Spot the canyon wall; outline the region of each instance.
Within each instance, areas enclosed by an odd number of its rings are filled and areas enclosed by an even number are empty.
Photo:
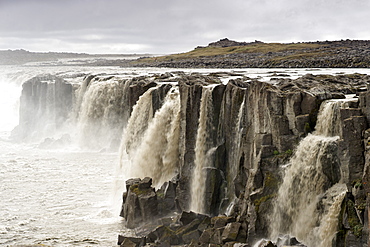
[[[269,239],[276,242],[284,236],[297,237],[299,241],[309,246],[331,244],[335,246],[368,246],[368,228],[369,154],[370,95],[366,87],[370,77],[366,75],[313,76],[309,74],[295,80],[283,79],[270,83],[242,78],[234,79],[223,85],[216,75],[174,73],[122,80],[112,77],[103,79],[98,76],[86,76],[80,85],[72,85],[60,78],[34,78],[24,84],[21,100],[20,123],[13,135],[19,140],[27,140],[29,133],[45,129],[45,124],[52,120],[54,128],[62,130],[63,124],[73,122],[83,129],[94,127],[84,138],[96,139],[99,148],[108,148],[113,144],[120,149],[122,177],[152,177],[155,188],[151,189],[152,180],[129,182],[124,197],[122,216],[126,219],[128,227],[134,228],[145,223],[146,218],[154,219],[172,212],[194,211],[208,216],[226,215],[238,224],[238,241],[252,244],[262,239]],[[319,239],[319,244],[286,226],[302,222],[299,216],[306,212],[305,204],[313,203],[311,215],[314,220],[305,227],[313,238]],[[199,236],[209,229],[213,229],[212,235],[227,228],[216,228],[212,222],[198,231]],[[335,98],[332,108],[324,111],[324,102]],[[292,168],[304,164],[302,170],[287,177]],[[171,205],[171,211],[163,211],[163,205]],[[355,98],[344,100],[347,94],[355,94]],[[284,186],[291,191],[288,196],[283,191]],[[313,199],[301,196],[311,192]],[[219,245],[229,242],[226,237]],[[289,202],[284,210],[284,202]],[[308,144],[302,145],[304,139]]]

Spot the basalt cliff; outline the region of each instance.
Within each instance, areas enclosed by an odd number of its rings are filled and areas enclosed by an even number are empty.
[[[118,237],[121,246],[162,246],[179,245],[202,246],[303,246],[369,246],[368,217],[370,182],[370,128],[370,93],[368,85],[370,76],[358,74],[344,75],[306,75],[297,79],[279,79],[272,82],[262,82],[242,76],[221,84],[220,76],[225,76],[226,72],[204,75],[196,73],[173,72],[129,79],[123,79],[102,75],[83,75],[79,84],[71,84],[66,79],[53,76],[36,77],[24,83],[21,99],[20,124],[13,132],[13,138],[25,141],[34,137],[43,138],[45,131],[59,132],[58,137],[45,139],[42,143],[42,148],[64,145],[75,141],[89,148],[119,150],[121,175],[127,180],[123,198],[121,216],[125,218],[126,227],[135,229],[136,235]],[[63,129],[75,126],[76,136],[63,134]]]

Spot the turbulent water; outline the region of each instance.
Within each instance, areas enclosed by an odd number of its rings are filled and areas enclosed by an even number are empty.
[[[271,238],[274,239],[282,235],[287,234],[295,237],[310,247],[317,246],[321,247],[330,246],[337,230],[339,212],[341,203],[347,189],[345,184],[341,181],[331,186],[330,180],[325,172],[324,164],[338,164],[337,149],[337,142],[341,133],[341,129],[336,118],[340,116],[339,111],[341,107],[345,107],[346,101],[330,100],[323,103],[321,107],[315,131],[303,139],[296,148],[296,152],[287,165],[283,181],[278,192],[274,207],[271,224]]]
[[[125,87],[122,80],[136,76],[167,72],[169,69],[135,69],[111,67],[75,67],[61,66],[45,67],[27,66],[23,67],[1,66],[0,71],[0,191],[1,195],[0,206],[0,245],[40,244],[56,246],[112,246],[116,244],[118,231],[126,231],[118,217],[123,180],[131,175],[144,176],[153,176],[157,184],[170,179],[176,171],[177,147],[179,128],[179,96],[176,87],[169,90],[165,99],[156,113],[152,111],[150,98],[145,99],[155,88],[151,89],[141,97],[134,109],[125,129],[118,127],[126,124],[114,116],[117,110],[109,107],[112,100],[120,99],[124,104],[125,100]],[[19,99],[23,82],[39,74],[50,74],[62,76],[65,80],[73,85],[80,85],[81,89],[76,97],[77,104],[71,111],[69,122],[59,132],[40,137],[40,132],[29,133],[37,138],[28,138],[26,142],[15,143],[9,141],[10,132],[18,123]],[[249,77],[268,81],[271,77],[271,70],[255,70],[236,70],[241,73],[247,73]],[[199,133],[197,159],[203,159],[214,147],[201,148],[203,142]],[[111,148],[112,142],[116,144],[120,142],[120,138],[129,157],[122,159],[118,150]],[[308,72],[306,70],[279,70],[280,72],[291,73],[292,79]],[[67,135],[69,141],[56,146],[46,145],[51,142]],[[82,78],[91,75],[99,75],[99,79],[92,79],[90,87]],[[160,145],[161,150],[152,149],[152,143],[159,140],[166,145]],[[157,167],[151,170],[139,169],[149,162]],[[317,70],[309,73],[334,73],[328,70]],[[139,164],[135,172],[130,171],[131,164]],[[156,152],[166,153],[164,157],[156,156]],[[334,203],[332,203],[333,213],[327,216],[335,215]],[[201,70],[206,73],[220,70]],[[202,201],[197,211],[202,211]],[[111,79],[109,75],[114,75],[116,79]],[[141,154],[150,154],[149,158]],[[208,116],[204,115],[204,122]]]
[[[123,141],[121,149],[121,168],[125,173],[126,178],[137,177],[152,177],[154,184],[157,188],[165,182],[170,180],[174,177],[177,170],[179,141],[180,121],[180,99],[178,89],[174,87],[168,93],[161,108],[153,115],[151,93],[158,88],[152,88],[142,95],[134,109],[132,115],[124,132],[123,137]]]

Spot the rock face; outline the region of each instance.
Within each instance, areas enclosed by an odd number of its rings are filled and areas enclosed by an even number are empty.
[[[276,79],[268,83],[243,77],[231,80],[223,85],[217,74],[204,75],[176,72],[120,81],[108,85],[119,91],[119,100],[100,101],[103,106],[94,109],[111,109],[114,114],[105,119],[106,115],[96,112],[98,121],[107,121],[122,118],[118,126],[123,128],[131,115],[134,105],[142,103],[144,93],[148,98],[148,123],[166,105],[166,100],[174,100],[168,96],[179,97],[179,101],[173,101],[179,112],[174,121],[166,119],[159,126],[170,126],[163,133],[176,133],[176,147],[154,152],[140,153],[148,162],[142,171],[141,178],[127,179],[121,214],[125,219],[127,228],[135,228],[136,236],[119,237],[119,244],[125,246],[162,245],[200,245],[229,246],[233,243],[252,245],[263,238],[275,238],[260,242],[260,246],[274,246],[278,241],[293,245],[307,244],[296,236],[273,236],[274,232],[285,235],[290,233],[280,229],[273,229],[273,216],[284,175],[296,153],[295,149],[303,138],[310,136],[317,126],[318,116],[325,101],[332,99],[343,100],[346,94],[356,94],[356,99],[343,101],[327,119],[331,120],[329,142],[325,139],[319,146],[325,146],[315,158],[320,164],[323,191],[317,195],[318,201],[314,206],[314,216],[324,221],[308,227],[322,232],[316,238],[323,238],[322,242],[339,246],[365,246],[368,242],[368,198],[370,178],[370,128],[370,93],[366,87],[370,77],[366,75],[306,75],[295,80],[287,79]],[[22,98],[21,122],[15,134],[26,136],[25,126],[36,129],[42,123],[28,117],[27,113],[39,114],[40,118],[50,113],[55,113],[53,120],[56,126],[70,119],[67,108],[77,109],[78,95],[85,97],[93,85],[105,84],[103,78],[86,77],[82,86],[77,88],[58,78],[51,78],[56,82],[45,84],[41,77],[25,83]],[[171,166],[172,180],[154,188],[160,178],[161,173],[151,180],[146,173],[148,169],[168,172],[167,165]],[[158,133],[158,131],[144,132],[149,128],[147,123],[136,127],[142,133]],[[55,108],[45,108],[44,98],[53,99]],[[176,164],[168,164],[171,151],[174,150]],[[163,138],[163,144],[158,137],[156,145],[168,145],[170,138]],[[333,239],[325,239],[326,234],[327,229],[333,229]],[[336,183],[342,185],[343,190],[333,192]],[[148,163],[151,158],[161,160],[161,164]],[[59,87],[56,93],[49,94],[53,89],[42,89]],[[294,195],[288,199],[294,204]],[[287,219],[293,214],[287,210]],[[121,132],[114,132],[116,136],[121,136]],[[123,147],[122,153],[130,148]],[[80,104],[78,113],[84,107]],[[300,184],[292,182],[298,188]]]
[[[61,126],[67,119],[73,104],[73,89],[72,85],[68,84],[61,78],[51,75],[47,75],[42,77],[36,77],[24,83],[22,93],[20,100],[20,115],[19,126],[13,133],[13,137],[18,140],[26,138],[31,138],[29,137],[36,134],[31,132],[45,132],[54,130]]]
[[[348,191],[343,203],[341,212],[338,216],[339,233],[335,239],[337,246],[361,245],[367,241],[364,212],[366,207],[363,181],[365,161],[363,141],[368,123],[366,112],[369,112],[366,103],[367,92],[361,92],[369,77],[357,75],[349,76],[319,76],[307,75],[295,80],[283,79],[276,81],[274,85],[257,81],[231,80],[226,86],[215,81],[184,78],[179,80],[179,84],[181,103],[180,160],[176,191],[177,210],[183,211],[192,210],[194,171],[197,165],[199,138],[199,130],[203,124],[201,119],[206,118],[205,123],[207,130],[204,135],[207,139],[204,143],[207,155],[207,167],[202,168],[205,187],[203,197],[205,202],[202,213],[209,215],[229,214],[232,222],[220,223],[214,217],[212,225],[199,232],[190,232],[184,237],[188,243],[190,238],[198,238],[205,243],[223,245],[230,241],[239,241],[240,231],[244,232],[241,242],[253,243],[269,236],[271,230],[269,220],[281,179],[282,169],[294,152],[297,143],[315,129],[318,113],[322,102],[329,99],[344,99],[344,94],[355,93],[360,94],[359,101],[351,101],[337,113],[336,118],[339,134],[339,142],[327,149],[321,159],[324,174],[327,179],[326,189],[341,181],[346,184]],[[205,94],[209,94],[207,101],[207,114],[204,115]],[[335,154],[337,158],[335,162],[329,157]]]

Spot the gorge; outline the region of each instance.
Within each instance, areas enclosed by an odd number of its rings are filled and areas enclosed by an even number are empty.
[[[23,83],[20,105],[19,125],[12,132],[13,140],[24,142],[37,142],[41,148],[54,148],[74,145],[99,152],[119,151],[118,174],[127,184],[118,193],[124,193],[121,213],[127,228],[135,229],[136,235],[120,236],[120,244],[135,241],[157,244],[202,246],[210,244],[229,246],[292,246],[300,243],[307,246],[368,246],[368,216],[369,152],[370,94],[368,90],[370,76],[363,74],[307,74],[293,79],[277,76],[269,81],[252,78],[245,72],[222,71],[205,73],[170,71],[126,78],[108,74],[52,75],[37,76]]]

